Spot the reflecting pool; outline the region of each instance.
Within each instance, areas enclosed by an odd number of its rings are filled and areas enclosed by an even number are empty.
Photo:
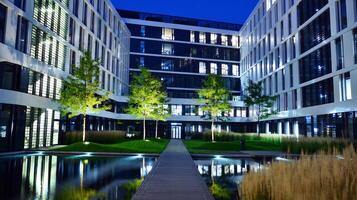
[[[242,180],[243,176],[250,171],[255,171],[264,169],[264,163],[268,163],[271,162],[271,159],[254,160],[245,158],[243,159],[231,159],[218,156],[212,159],[204,158],[193,158],[199,172],[211,191],[211,193],[217,193],[213,194],[217,200],[235,200],[239,199],[238,194],[238,189],[239,185]]]
[[[157,158],[151,157],[136,156],[116,157],[93,156],[89,153],[85,153],[81,155],[48,155],[39,153],[14,156],[0,157],[0,199],[72,199],[76,197],[92,197],[89,199],[130,199],[134,188],[140,185],[141,181],[151,170]]]

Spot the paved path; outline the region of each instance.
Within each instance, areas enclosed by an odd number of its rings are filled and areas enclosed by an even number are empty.
[[[133,198],[135,200],[139,200],[143,199],[148,200],[190,200],[213,200],[213,198],[209,191],[207,186],[201,177],[190,155],[181,140],[171,140],[164,152],[160,156],[155,166],[145,179]]]

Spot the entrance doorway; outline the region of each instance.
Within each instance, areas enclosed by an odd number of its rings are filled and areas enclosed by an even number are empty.
[[[171,123],[171,138],[174,139],[181,139],[181,134],[182,124],[180,123]]]

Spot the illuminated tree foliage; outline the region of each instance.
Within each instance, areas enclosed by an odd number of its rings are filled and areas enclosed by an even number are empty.
[[[257,130],[259,137],[260,135],[260,131],[259,124],[261,120],[266,119],[272,116],[273,115],[277,114],[277,111],[273,110],[273,105],[277,98],[277,96],[268,96],[263,94],[263,90],[261,82],[256,83],[251,80],[250,79],[244,93],[244,102],[246,106],[255,106],[256,110],[256,115],[258,124],[257,126]]]
[[[143,120],[143,140],[147,139],[146,138],[146,130],[145,123],[146,125],[146,120],[151,119],[159,119],[157,113],[160,107],[163,106],[163,102],[165,102],[166,96],[166,92],[163,91],[161,82],[153,77],[147,69],[143,67],[139,75],[134,75],[130,87],[129,102],[129,107],[127,108],[127,112],[135,117]]]
[[[59,101],[61,107],[61,111],[66,114],[71,118],[76,116],[83,115],[83,143],[86,139],[86,133],[85,129],[86,125],[86,115],[89,113],[96,113],[102,111],[111,109],[111,105],[105,105],[105,103],[109,98],[110,93],[108,92],[101,91],[100,87],[99,78],[99,63],[97,60],[93,60],[88,52],[87,52],[81,57],[79,67],[74,67],[73,72],[73,76],[68,76],[65,80],[61,92],[61,97]],[[101,92],[101,95],[96,94]]]
[[[213,143],[215,141],[214,134],[214,125],[215,121],[227,119],[224,117],[224,113],[229,111],[231,109],[231,105],[228,101],[229,95],[229,91],[225,87],[222,79],[219,75],[210,74],[203,84],[203,89],[198,91],[199,98],[199,102],[203,104],[202,110],[206,113],[205,117],[209,118],[211,121],[211,138]]]

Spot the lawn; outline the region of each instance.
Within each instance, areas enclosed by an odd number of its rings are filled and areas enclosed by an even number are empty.
[[[68,151],[91,152],[109,152],[132,153],[161,153],[166,147],[169,141],[165,139],[152,139],[147,141],[139,140],[125,140],[121,142],[113,144],[103,144],[93,143],[85,144],[81,142],[76,143],[59,148],[54,148],[50,150],[61,151]]]
[[[239,140],[231,141],[218,141],[214,143],[210,142],[211,141],[197,140],[188,140],[184,141],[186,147],[190,153],[201,154],[213,154],[229,152],[240,151],[241,149]],[[282,151],[282,147],[280,142],[272,140],[263,139],[261,140],[246,140],[244,150],[249,150],[270,151]]]

